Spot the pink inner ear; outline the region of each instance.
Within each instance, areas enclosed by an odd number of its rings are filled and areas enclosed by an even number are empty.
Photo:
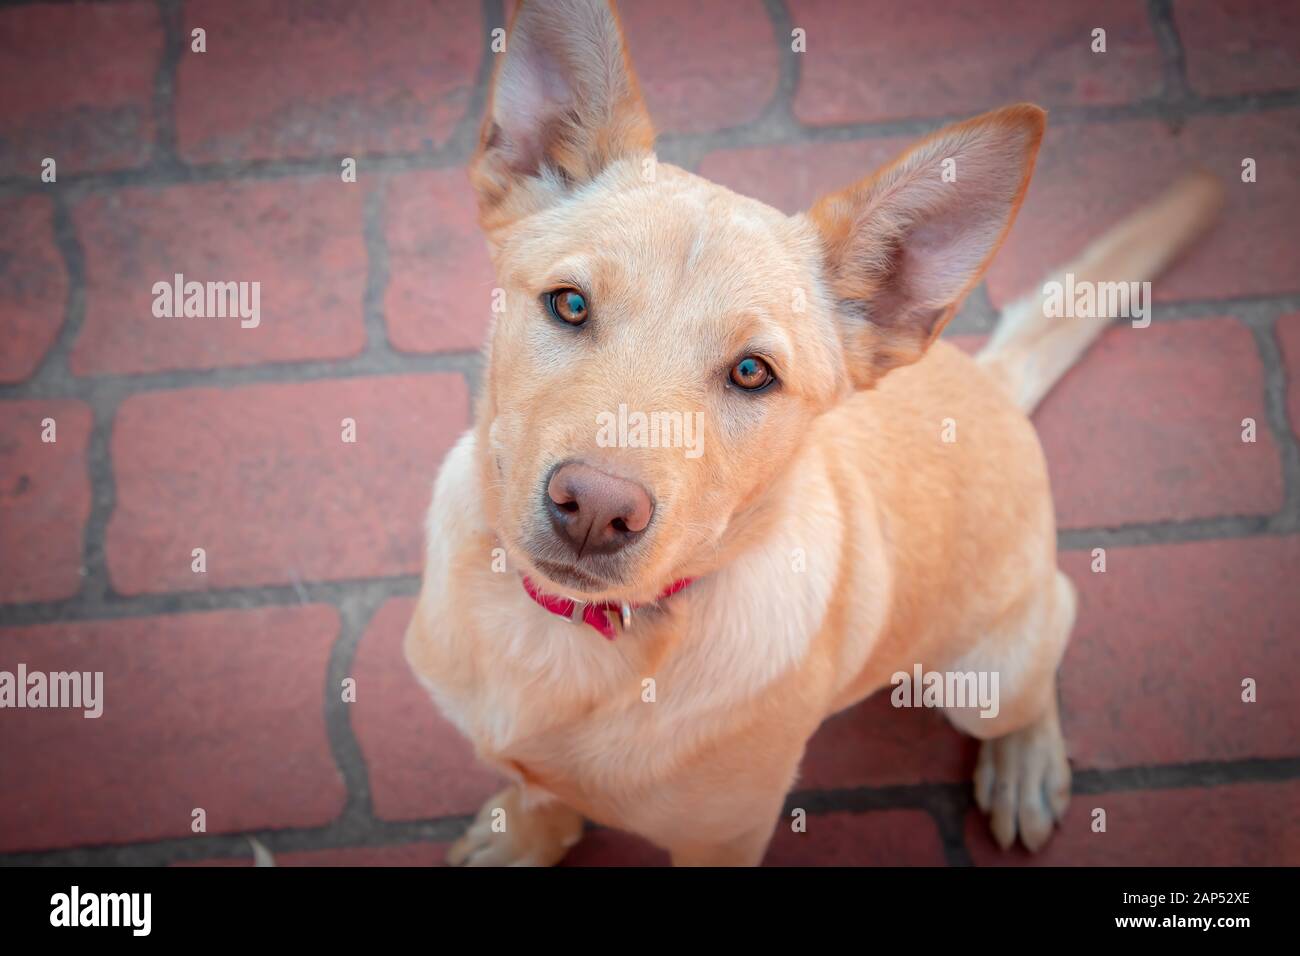
[[[493,118],[502,133],[501,147],[513,168],[532,173],[539,169],[544,157],[544,136],[547,125],[566,111],[574,100],[574,94],[557,59],[543,47],[521,43],[503,65],[494,91]]]
[[[900,254],[895,255],[892,296],[923,313],[950,305],[974,278],[997,242],[1007,222],[1024,175],[1026,161],[1022,136],[1014,129],[995,127],[971,135],[942,139],[923,145],[900,166],[889,189],[868,217],[880,224],[895,224]],[[955,182],[942,181],[942,163],[947,157],[955,160]]]

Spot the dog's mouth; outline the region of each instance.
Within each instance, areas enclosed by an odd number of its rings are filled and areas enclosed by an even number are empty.
[[[533,557],[532,562],[538,571],[551,582],[571,590],[575,588],[582,592],[593,594],[608,591],[612,585],[611,581],[570,564]]]

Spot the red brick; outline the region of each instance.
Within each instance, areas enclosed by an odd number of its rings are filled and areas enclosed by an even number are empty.
[[[785,817],[779,823],[764,863],[769,866],[944,866],[946,861],[941,839],[934,821],[927,813],[917,810],[893,810],[864,813],[841,812],[806,816],[806,832],[797,833],[792,830],[793,817]]]
[[[667,852],[632,834],[615,829],[587,829],[580,842],[571,849],[562,862],[565,867],[663,867],[671,865],[671,859]]]
[[[1293,313],[1279,319],[1276,333],[1280,342],[1287,378],[1288,418],[1294,433],[1300,437],[1300,313]]]
[[[0,383],[20,382],[32,375],[57,338],[63,319],[67,290],[67,276],[64,264],[54,241],[51,202],[43,196],[0,200],[0,218],[9,226],[0,236],[0,333],[6,346],[0,353]]]
[[[154,137],[153,104],[154,79],[162,53],[162,32],[155,3],[140,2],[107,4],[32,4],[0,11],[0,87],[10,92],[0,107],[0,124],[6,132],[0,139],[0,175],[40,177],[43,158],[55,158],[59,174],[136,166],[149,158]]]
[[[1063,823],[1046,849],[1032,856],[1019,847],[1005,854],[993,844],[984,816],[973,811],[967,819],[966,842],[977,865],[1094,866],[1294,866],[1300,863],[1300,782],[1250,783],[1203,788],[1075,794]],[[1106,810],[1106,833],[1092,832],[1094,808]]]
[[[412,843],[383,846],[347,847],[285,852],[271,852],[275,867],[425,867],[443,865],[447,845],[428,841],[417,841]],[[247,856],[232,858],[214,858],[176,863],[182,867],[254,867],[254,859],[251,847]]]
[[[273,855],[276,865],[282,867],[425,867],[443,864],[446,845],[424,841],[388,846],[335,848],[322,850],[289,852]]]
[[[1224,95],[1272,91],[1300,86],[1300,11],[1292,0],[1254,0],[1249,4],[1234,3],[1229,0],[1181,0],[1173,6],[1175,22],[1185,55],[1189,83],[1195,91],[1208,95]]]
[[[703,4],[689,0],[637,0],[618,4],[630,52],[655,128],[665,132],[699,132],[744,124],[757,118],[775,95],[779,74],[779,54],[771,22],[760,0],[733,0],[725,5]]]
[[[477,4],[450,0],[371,0],[362,7],[344,0],[295,0],[268,5],[258,0],[193,0],[185,5],[185,48],[178,71],[177,137],[181,156],[193,161],[304,158],[426,150],[444,144],[466,111],[486,42]],[[190,31],[198,26],[207,30],[207,53],[194,53],[189,48]]]
[[[295,384],[151,392],[132,396],[120,406],[112,441],[117,498],[105,541],[112,584],[120,593],[132,594],[418,573],[421,565],[422,522],[439,459],[468,421],[466,388],[458,375],[432,375],[343,379]],[[191,571],[191,550],[206,548],[207,574]],[[356,420],[356,443],[343,443],[341,420]]]
[[[1030,189],[1017,221],[989,273],[988,288],[995,307],[1037,287],[1050,270],[1065,264],[1092,240],[1147,199],[1152,199],[1182,172],[1200,165],[1222,178],[1228,195],[1224,214],[1215,228],[1152,286],[1157,302],[1184,299],[1216,299],[1291,292],[1299,289],[1293,251],[1300,245],[1300,183],[1292,173],[1295,155],[1300,151],[1300,112],[1292,110],[1237,116],[1207,116],[1190,120],[1178,136],[1153,120],[1049,126]],[[1246,156],[1257,161],[1257,182],[1243,184],[1241,162]]]
[[[891,688],[887,688],[866,701],[828,719],[809,742],[795,790],[810,790],[886,786],[927,782],[952,782],[966,780],[974,770],[975,743],[959,734],[937,710],[893,708],[889,698]]]
[[[322,694],[330,651],[340,625],[333,608],[308,606],[53,624],[0,631],[0,668],[13,672],[20,661],[31,671],[102,671],[103,715],[87,720],[79,709],[6,710],[0,761],[7,770],[0,777],[0,849],[10,851],[191,836],[192,809],[204,808],[209,834],[263,828],[325,825],[341,812],[345,799],[344,784],[333,762],[324,726]]]
[[[858,0],[791,0],[791,25],[807,30],[807,52],[799,56],[803,74],[793,107],[799,121],[824,125],[970,113],[1024,99],[1050,106],[1124,103],[1158,94],[1161,84],[1160,54],[1143,5],[1117,0],[1096,0],[1089,4],[1043,4],[1034,0],[1004,0],[992,11],[986,5],[949,3],[942,0]],[[1107,30],[1107,53],[1092,53],[1092,30],[1098,26]]]
[[[413,352],[441,352],[479,349],[484,340],[491,312],[493,290],[497,283],[482,234],[478,228],[475,202],[465,170],[459,168],[429,172],[414,172],[391,177],[386,186],[386,211],[389,278],[384,303],[390,342],[396,349]]]
[[[1107,550],[1105,573],[1092,573],[1090,551],[1063,553],[1060,564],[1080,590],[1080,615],[1065,656],[1060,681],[1064,725],[1073,763],[1078,768],[1110,768],[1216,760],[1293,757],[1300,753],[1300,711],[1292,693],[1300,678],[1300,589],[1294,585],[1300,562],[1300,536],[1205,541]],[[1244,678],[1257,681],[1257,702],[1242,702]]]
[[[1264,402],[1263,368],[1250,330],[1230,318],[1179,321],[1136,328],[1122,321],[1107,331],[1086,358],[1048,396],[1034,418],[1049,464],[1060,528],[1092,527],[1233,515],[1269,515],[1279,510],[1284,499],[1280,458],[1269,427]],[[1256,421],[1256,442],[1243,443],[1241,421],[1248,417]]]
[[[88,198],[74,210],[76,227],[85,251],[87,294],[85,322],[69,359],[77,375],[125,373],[345,357],[358,353],[365,345],[363,303],[369,266],[362,233],[362,187],[327,178],[200,184],[160,189],[132,189]],[[239,318],[158,317],[153,314],[155,282],[173,282],[175,273],[183,274],[186,282],[260,282],[260,325],[244,329]]]
[[[405,820],[475,814],[486,799],[504,787],[504,780],[475,759],[473,747],[437,710],[427,690],[419,684],[405,659],[402,646],[404,634],[415,608],[415,598],[391,599],[374,616],[361,640],[351,672],[357,681],[357,700],[353,707],[353,725],[366,763],[375,815],[384,820]]]
[[[90,407],[78,401],[41,399],[0,403],[0,602],[40,601],[71,597],[80,590],[82,578],[83,531],[91,509],[91,488],[85,460],[93,418]],[[55,443],[42,442],[44,418],[55,419]]]
[[[699,174],[733,190],[758,199],[790,214],[806,209],[822,194],[848,185],[865,177],[906,150],[917,138],[896,137],[827,144],[804,144],[716,151],[706,155],[698,167]]]

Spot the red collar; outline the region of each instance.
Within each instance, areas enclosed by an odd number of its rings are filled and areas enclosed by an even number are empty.
[[[538,589],[528,576],[524,575],[523,582],[526,592],[534,602],[554,614],[575,623],[580,620],[594,628],[609,640],[614,640],[616,633],[610,615],[614,614],[624,630],[630,626],[632,611],[645,605],[632,605],[627,602],[583,602],[544,593]],[[693,579],[685,578],[672,582],[652,603],[660,601],[680,591],[692,583]]]

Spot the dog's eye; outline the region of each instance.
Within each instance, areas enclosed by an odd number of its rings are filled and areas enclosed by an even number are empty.
[[[767,363],[763,360],[754,356],[747,356],[739,361],[730,370],[730,381],[740,388],[749,391],[761,390],[775,380],[773,373]]]
[[[574,326],[581,326],[588,319],[588,306],[585,296],[577,290],[572,288],[562,288],[545,293],[545,300],[548,310],[554,318]]]

